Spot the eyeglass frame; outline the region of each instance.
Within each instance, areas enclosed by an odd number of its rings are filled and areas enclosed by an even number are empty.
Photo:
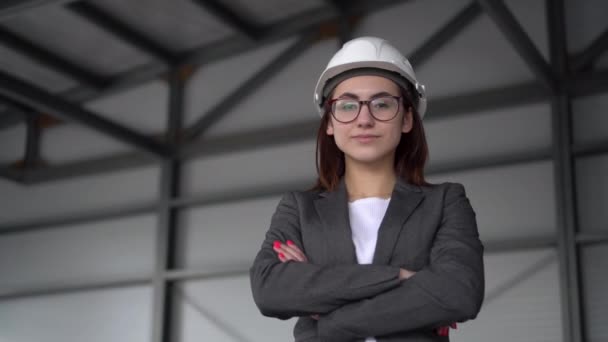
[[[342,98],[336,98],[328,100],[327,103],[331,116],[337,121],[344,124],[354,122],[358,117],[364,105],[366,105],[371,116],[377,121],[383,122],[387,122],[393,120],[398,114],[401,108],[401,101],[403,98],[402,96],[385,95],[377,97],[367,100],[361,100]],[[371,102],[381,98],[392,98],[397,100],[397,108],[393,117],[385,120],[379,119],[373,114],[370,105]],[[358,112],[352,120],[348,121],[342,121],[336,118],[334,111],[334,103],[340,100],[350,100],[355,101],[359,103],[359,108]]]

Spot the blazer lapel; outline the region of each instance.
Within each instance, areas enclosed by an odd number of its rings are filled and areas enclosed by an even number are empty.
[[[315,207],[323,224],[324,238],[327,239],[325,243],[331,244],[331,255],[327,255],[331,260],[341,264],[348,264],[357,263],[354,245],[352,239],[352,234],[349,221],[348,204],[348,196],[343,179],[339,186],[335,191],[322,193],[320,198],[315,201]]]
[[[398,179],[392,194],[387,210],[379,228],[377,242],[373,260],[373,264],[384,265],[389,263],[398,237],[406,221],[420,203],[424,197],[420,188],[414,185],[409,184],[402,180]]]

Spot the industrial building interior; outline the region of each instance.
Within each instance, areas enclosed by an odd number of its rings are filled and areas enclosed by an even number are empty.
[[[249,0],[5,0],[0,5],[0,342],[117,341],[141,342],[238,341],[291,341],[294,319],[280,320],[261,316],[252,299],[248,271],[283,192],[309,189],[315,182],[315,133],[320,122],[312,101],[316,81],[329,59],[348,38],[375,35],[389,40],[407,56],[428,93],[428,110],[424,122],[431,155],[425,172],[432,183],[462,182],[473,205],[485,250],[486,296],[479,316],[450,332],[451,341],[608,341],[608,272],[608,113],[608,1],[598,0]]]

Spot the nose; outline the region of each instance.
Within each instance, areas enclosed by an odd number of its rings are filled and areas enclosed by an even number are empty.
[[[359,116],[358,114],[357,121],[357,125],[361,127],[364,127],[373,126],[373,125],[375,121],[370,112],[369,105],[369,103],[364,103],[360,109]]]

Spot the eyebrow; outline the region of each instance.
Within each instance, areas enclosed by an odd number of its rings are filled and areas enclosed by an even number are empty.
[[[337,97],[340,98],[348,98],[359,99],[359,96],[355,94],[348,92],[346,92]],[[383,92],[376,93],[369,97],[371,99],[384,96],[396,96],[385,91],[381,91]]]

